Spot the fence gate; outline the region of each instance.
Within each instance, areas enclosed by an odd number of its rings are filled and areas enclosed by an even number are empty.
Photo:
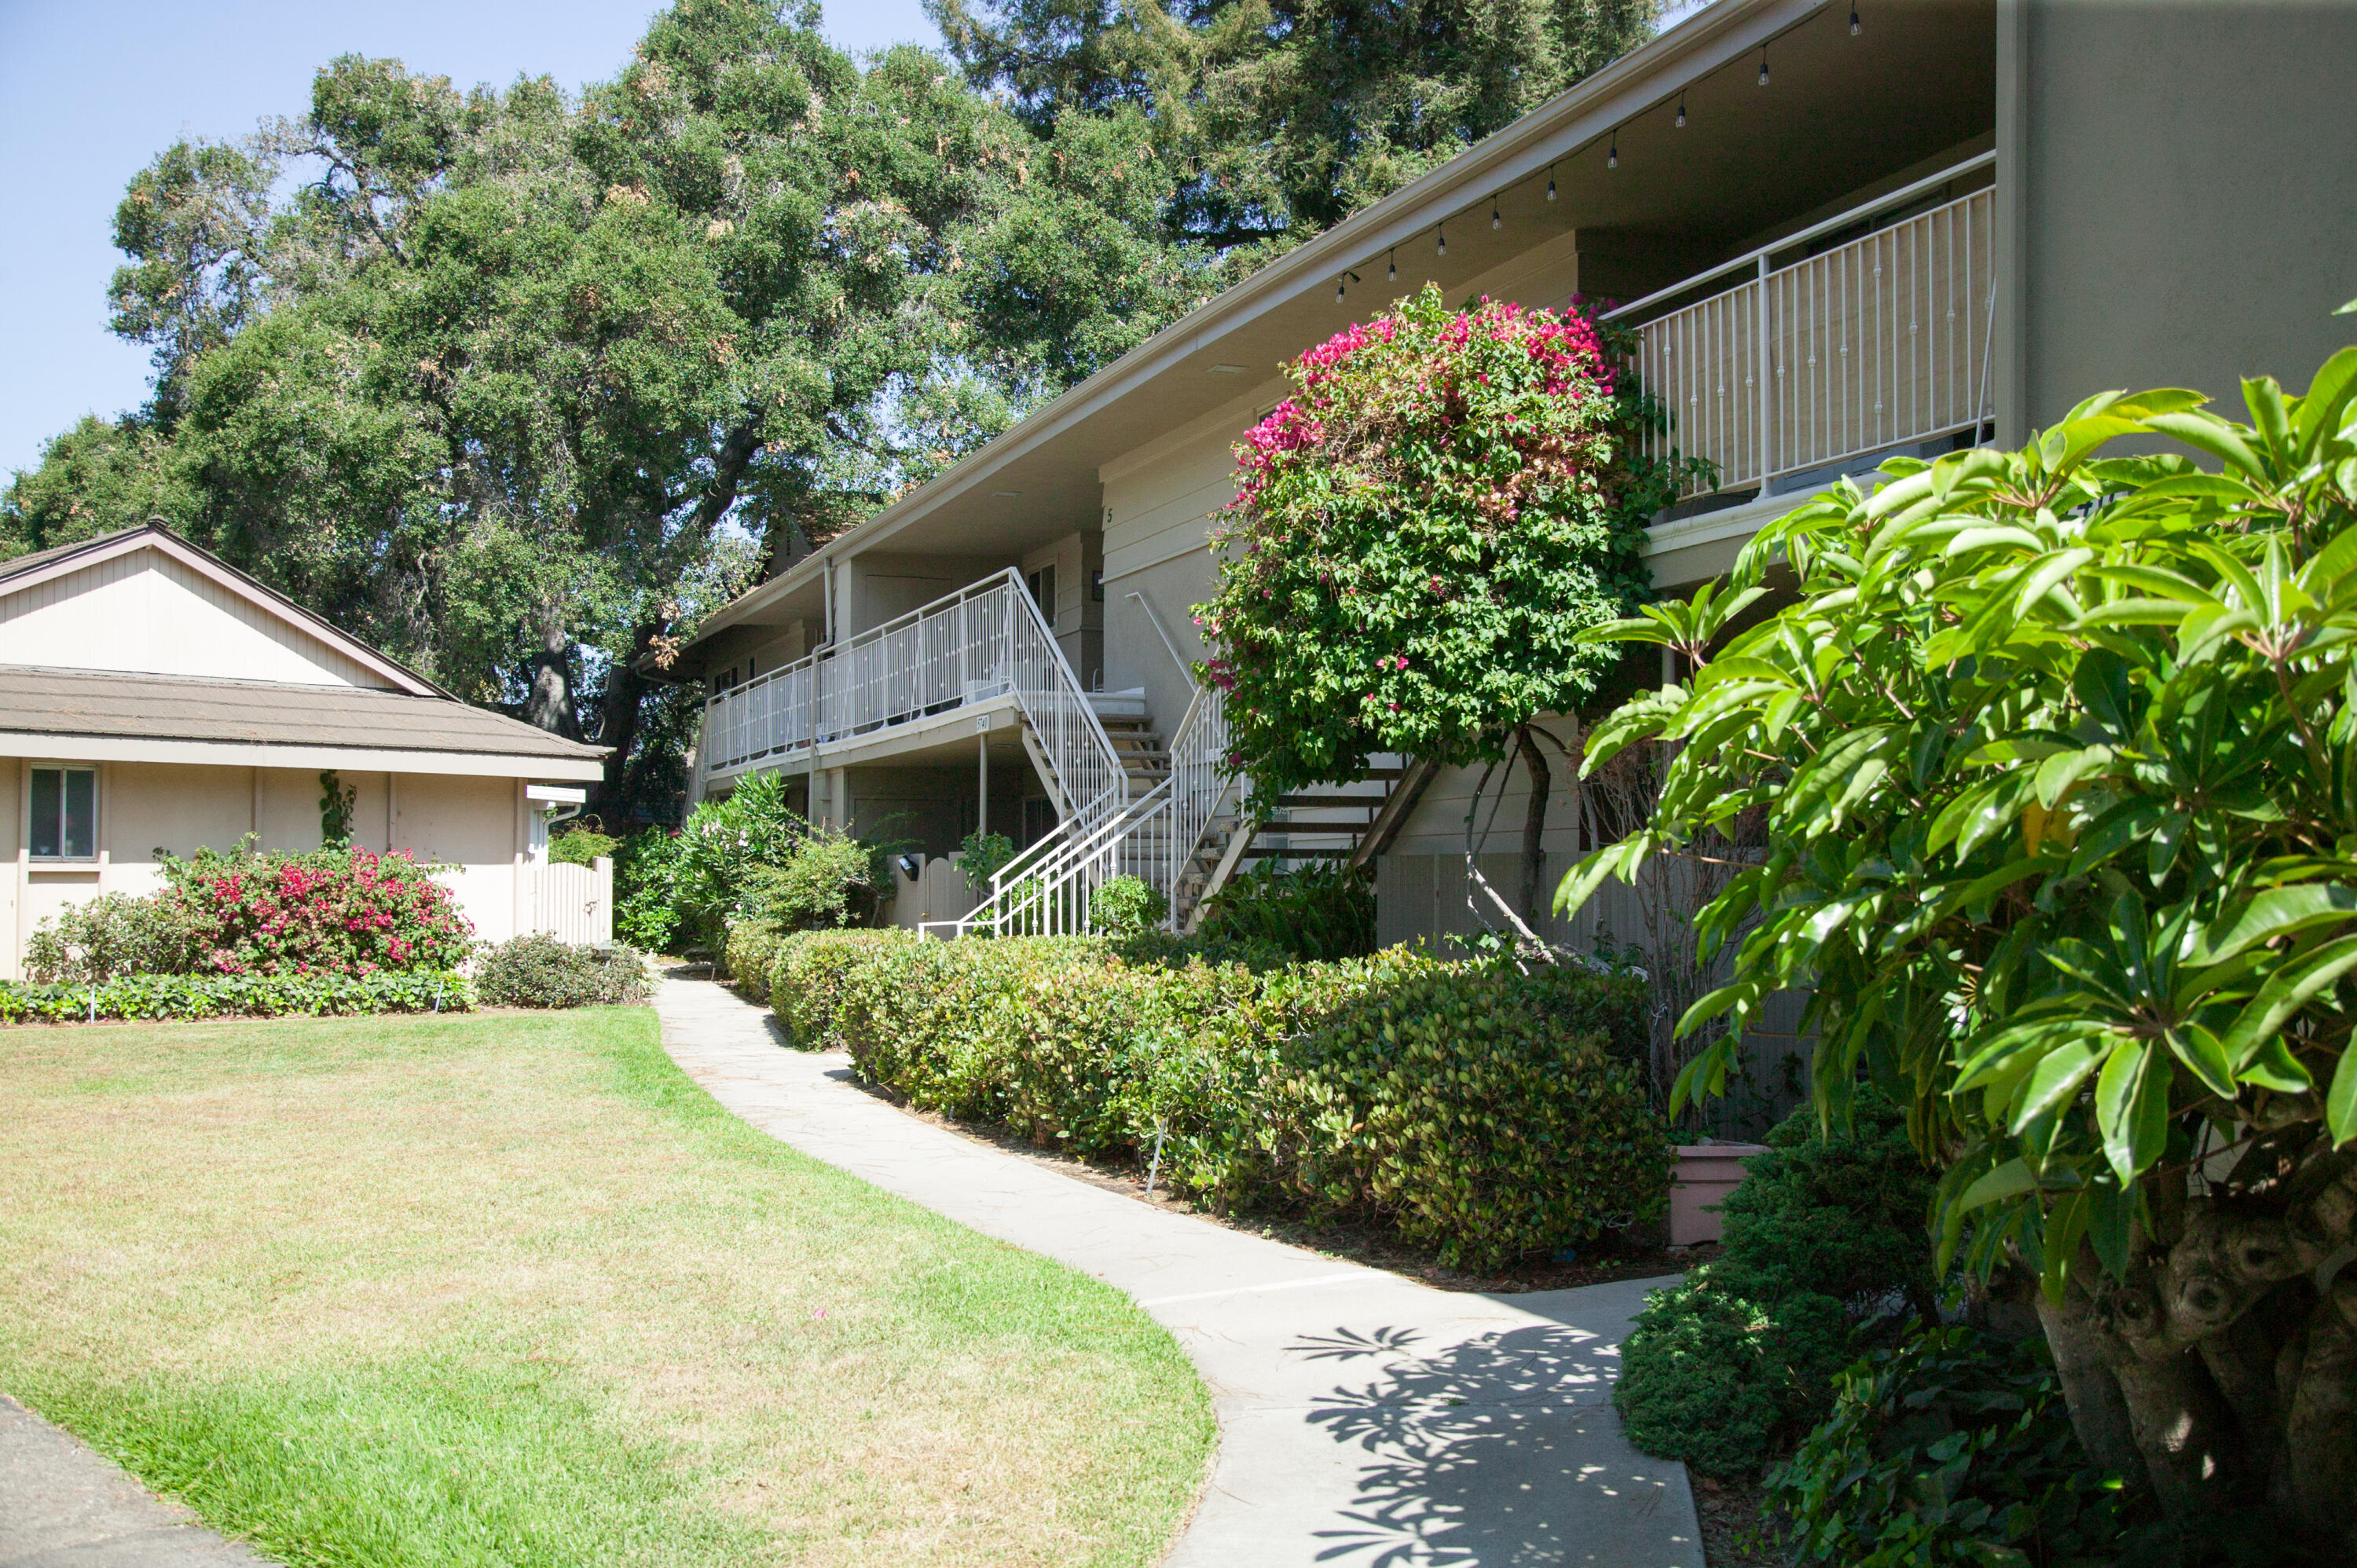
[[[550,934],[565,942],[579,945],[608,945],[613,940],[612,910],[613,861],[600,856],[592,866],[545,862],[527,865],[531,898],[528,930]]]

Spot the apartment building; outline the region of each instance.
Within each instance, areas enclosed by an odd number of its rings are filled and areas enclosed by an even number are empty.
[[[684,651],[683,669],[710,692],[691,792],[722,793],[751,772],[780,769],[814,816],[913,840],[933,857],[984,824],[1029,846],[979,920],[1005,915],[1018,883],[1049,927],[1077,924],[1090,886],[1125,869],[1173,893],[1177,921],[1240,865],[1324,856],[1374,863],[1383,940],[1463,931],[1473,923],[1462,870],[1472,778],[1401,758],[1323,791],[1247,811],[1222,769],[1223,714],[1189,671],[1204,652],[1189,612],[1214,586],[1208,515],[1232,497],[1234,441],[1284,393],[1279,364],[1425,283],[1545,307],[1604,297],[1641,338],[1641,372],[1672,410],[1675,446],[1715,464],[1717,478],[1661,516],[1647,551],[1656,587],[1675,594],[1723,572],[1760,523],[1842,473],[1983,441],[2015,443],[2093,389],[2190,384],[2234,404],[2240,374],[2264,371],[2298,383],[2355,328],[2330,313],[2357,290],[2357,5],[2072,0],[1720,0],[1464,155],[1230,289],[958,465],[716,614]],[[945,878],[904,890],[903,923],[964,913]],[[1546,848],[1563,865],[1581,851],[1579,825],[1557,810]],[[1523,805],[1510,794],[1497,812],[1501,872]]]

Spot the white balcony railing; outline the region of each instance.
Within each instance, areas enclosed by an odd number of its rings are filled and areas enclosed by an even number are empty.
[[[1125,804],[1127,782],[1120,759],[1021,579],[1010,569],[708,699],[702,736],[705,775],[717,778],[755,767],[808,764],[813,748],[898,726],[983,701],[1012,695],[1046,758],[1067,824],[1092,829]]]
[[[1990,350],[1994,328],[1994,189],[1987,187],[1902,218],[1799,262],[1771,267],[1770,257],[1920,201],[1942,185],[1994,161],[1987,154],[1610,313],[1634,324],[1640,339],[1635,367],[1643,385],[1664,403],[1672,427],[1647,438],[1648,454],[1704,459],[1716,474],[1685,484],[1684,494],[1749,488],[1866,454],[1977,427],[1988,417]],[[1748,269],[1748,281],[1675,309],[1654,311],[1717,277]]]

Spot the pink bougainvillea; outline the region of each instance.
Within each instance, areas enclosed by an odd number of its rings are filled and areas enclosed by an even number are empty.
[[[473,931],[447,886],[405,852],[383,854],[362,848],[338,848],[300,854],[203,855],[167,866],[167,896],[180,900],[195,918],[201,964],[209,972],[234,974],[327,973],[366,975],[379,972],[454,967],[467,957]]]

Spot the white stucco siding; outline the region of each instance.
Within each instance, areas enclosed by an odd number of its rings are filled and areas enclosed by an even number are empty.
[[[307,684],[382,686],[388,682],[350,655],[153,547],[122,553],[0,596],[0,663]]]

